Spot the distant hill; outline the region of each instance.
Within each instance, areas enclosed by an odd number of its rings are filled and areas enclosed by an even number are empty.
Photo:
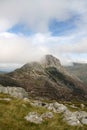
[[[73,66],[69,66],[65,67],[66,70],[70,73],[71,73],[79,78],[86,84],[87,84],[87,63],[82,63],[84,64],[80,63],[73,63]]]
[[[5,71],[0,71],[0,74],[4,74],[8,72]]]
[[[23,87],[28,93],[29,95],[29,97],[38,98],[48,99],[61,100],[70,100],[72,99],[83,100],[87,99],[87,87],[79,80],[75,77],[68,73],[61,64],[59,60],[53,56],[51,55],[46,55],[45,58],[44,56],[40,62],[33,62],[25,64],[24,66],[19,69],[16,70],[10,73],[6,74],[0,75],[0,84],[6,87],[9,86]]]

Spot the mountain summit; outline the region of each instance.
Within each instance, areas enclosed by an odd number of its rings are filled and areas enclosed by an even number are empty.
[[[4,77],[2,77],[0,75],[0,79],[2,78],[3,79],[3,82],[2,83],[2,80],[0,80],[0,84],[7,86],[13,86],[22,87],[28,92],[29,96],[30,97],[37,98],[41,98],[46,99],[44,98],[58,100],[58,99],[63,100],[70,100],[76,98],[74,99],[81,100],[85,100],[87,97],[87,90],[83,83],[73,77],[67,72],[65,70],[62,66],[59,60],[53,56],[51,55],[47,55],[43,57],[40,62],[33,62],[25,64],[24,66],[19,69],[15,70],[15,71],[4,75]],[[9,83],[8,81],[7,79],[9,79]],[[3,84],[3,83],[4,82],[6,84]]]
[[[60,61],[58,59],[51,55],[46,55],[42,58],[41,62],[42,60],[41,64],[45,67],[56,67],[56,68],[60,66],[61,66]]]

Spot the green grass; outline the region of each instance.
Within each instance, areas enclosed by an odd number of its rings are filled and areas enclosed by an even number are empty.
[[[46,119],[42,124],[38,125],[37,125],[33,123],[31,123],[25,120],[24,117],[30,112],[37,112],[41,114],[47,111],[45,108],[39,107],[35,107],[31,106],[28,102],[24,102],[23,100],[19,100],[19,99],[12,98],[12,100],[10,101],[6,101],[0,100],[0,130],[87,130],[87,126],[79,127],[75,126],[77,127],[72,127],[67,125],[67,123],[63,122],[63,118],[62,114],[55,114],[54,112],[54,117],[51,119]],[[0,94],[0,98],[4,98],[9,97],[8,95]]]

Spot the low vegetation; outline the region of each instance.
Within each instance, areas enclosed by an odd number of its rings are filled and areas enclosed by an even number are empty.
[[[55,114],[54,112],[54,117],[51,119],[46,119],[42,124],[38,124],[30,123],[30,122],[25,120],[24,117],[30,112],[37,112],[41,114],[48,111],[47,109],[41,107],[31,106],[29,102],[25,102],[23,99],[19,99],[13,98],[8,95],[2,94],[0,94],[0,99],[3,99],[1,100],[0,101],[0,130],[87,130],[87,126],[83,125],[85,126],[70,126],[66,124],[68,123],[63,122],[63,118],[62,114]],[[11,99],[10,101],[2,100],[5,98],[9,98]],[[67,103],[67,106],[70,107],[71,103]],[[77,105],[78,107],[79,105],[79,109],[81,109],[80,106],[79,102]]]

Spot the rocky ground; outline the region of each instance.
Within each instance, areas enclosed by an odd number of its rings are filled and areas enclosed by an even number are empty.
[[[23,97],[24,96],[22,96],[18,98],[12,97],[12,95],[2,94],[1,92],[0,97],[0,130],[47,130],[45,129],[52,130],[87,130],[87,103],[69,102],[51,101],[38,100],[28,99],[27,95]],[[17,89],[16,91],[18,91]]]
[[[32,112],[28,113],[28,115],[24,118],[29,121],[37,124],[41,124],[41,122],[42,122],[44,118],[53,118],[53,113],[57,113],[57,114],[61,113],[63,117],[63,122],[64,120],[67,124],[68,122],[68,125],[74,126],[78,126],[87,125],[87,112],[82,110],[77,111],[77,110],[73,112],[74,111],[70,111],[66,105],[58,103],[58,102],[49,103],[43,102],[37,100],[32,102],[27,100],[25,101],[28,101],[31,105],[39,107],[43,107],[50,111],[50,112],[43,113],[42,115],[38,115],[38,113]],[[78,106],[77,108],[74,104],[69,107],[74,108],[76,108],[74,109],[78,108]],[[83,104],[81,104],[81,107],[83,107],[82,109],[86,108],[85,107],[85,105]]]
[[[87,103],[86,101],[87,97],[87,93],[86,95],[87,90],[86,88],[79,80],[75,79],[71,76],[66,73],[60,64],[59,60],[51,56],[46,56],[46,60],[43,64],[35,63],[27,64],[22,67],[22,68],[15,71],[6,75],[0,75],[0,130],[87,130]],[[45,66],[46,68],[43,67]]]

